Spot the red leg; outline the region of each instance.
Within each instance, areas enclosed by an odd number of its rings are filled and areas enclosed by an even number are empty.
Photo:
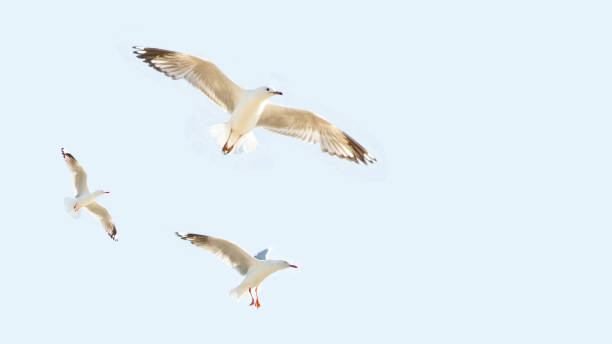
[[[229,154],[233,149],[233,146],[229,147],[228,148],[228,143],[232,133],[232,131],[231,129],[227,139],[228,141],[227,140],[224,146],[223,145],[222,151],[225,155]]]
[[[251,288],[249,288],[249,292],[252,300],[250,304],[249,305],[249,306],[253,306],[255,303],[251,292]]]
[[[258,298],[258,287],[255,288],[256,296],[256,301],[255,305],[258,309],[261,305]]]

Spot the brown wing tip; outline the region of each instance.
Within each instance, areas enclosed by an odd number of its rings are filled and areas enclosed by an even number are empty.
[[[177,52],[162,49],[136,46],[131,47],[135,50],[132,52],[138,56],[136,57],[143,58],[149,56],[161,56],[169,54],[173,54]]]
[[[208,236],[189,233],[179,232],[175,232],[175,233],[180,239],[185,240],[192,242],[197,238],[198,242],[204,243],[208,242]]]
[[[116,237],[117,233],[116,226],[113,225],[113,227],[112,231],[107,233],[111,239],[115,241],[116,242],[119,240]]]
[[[72,155],[69,153],[65,152],[64,148],[61,148],[61,152],[62,156],[64,159],[68,158],[76,161],[76,160],[73,155]]]
[[[176,53],[177,52],[162,49],[134,46],[133,49],[134,49],[133,53],[136,54],[136,57],[141,59],[145,62],[151,67],[160,72],[172,77],[173,76],[169,75],[155,64],[153,60],[157,58],[162,58]]]
[[[353,155],[353,156],[340,155],[335,152],[327,151],[330,155],[336,156],[340,158],[349,160],[358,164],[363,163],[364,165],[371,164],[378,160],[373,156],[362,146],[346,133],[342,132],[346,141],[348,147]]]

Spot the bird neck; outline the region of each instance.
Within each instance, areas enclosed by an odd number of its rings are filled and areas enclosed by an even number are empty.
[[[104,194],[104,191],[100,190],[98,190],[89,194],[81,196],[77,201],[79,207],[83,207],[90,204],[95,202],[97,198]]]
[[[91,195],[93,196],[91,197],[97,198],[101,196],[106,193],[102,190],[98,190],[94,191]]]
[[[266,260],[266,261],[268,264],[269,268],[275,271],[277,271],[285,268],[287,266],[284,266],[283,261],[279,260]]]
[[[247,96],[252,102],[256,102],[260,103],[265,101],[273,96],[273,94],[267,92],[263,92],[259,89],[253,89],[248,92],[247,91]]]

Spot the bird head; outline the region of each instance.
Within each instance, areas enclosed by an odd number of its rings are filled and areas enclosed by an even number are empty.
[[[267,97],[271,97],[275,95],[283,95],[283,93],[272,88],[268,86],[264,86],[259,89],[261,93],[267,95]]]
[[[283,268],[299,268],[295,265],[293,265],[289,263],[286,261],[282,261]]]

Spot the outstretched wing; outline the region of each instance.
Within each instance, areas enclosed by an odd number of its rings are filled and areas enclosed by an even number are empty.
[[[232,267],[236,269],[240,274],[245,275],[249,269],[256,261],[255,259],[237,245],[226,240],[209,236],[189,233],[182,233],[176,232],[175,234],[181,239],[189,241],[194,245],[203,248],[216,255]]]
[[[253,257],[259,260],[266,260],[267,253],[269,252],[269,249],[267,248],[254,255],[256,256]]]
[[[117,241],[116,235],[117,233],[116,227],[107,209],[103,207],[96,202],[95,202],[85,206],[85,209],[100,221],[107,233],[113,240]]]
[[[78,197],[89,192],[87,185],[87,175],[83,168],[77,160],[69,153],[64,152],[64,147],[61,150],[62,155],[68,166],[72,174],[73,178],[73,185],[75,192],[75,197]]]
[[[312,112],[304,110],[291,108],[269,103],[264,109],[258,121],[257,126],[285,135],[293,137],[310,143],[317,144],[321,147],[322,151],[338,157],[350,160],[356,163],[372,163],[377,160],[363,147],[348,135],[336,127],[331,123],[322,117]]]
[[[204,93],[214,102],[231,115],[244,90],[236,84],[222,72],[216,65],[209,61],[190,55],[177,52],[160,49],[143,47],[133,47],[138,58],[143,60],[155,69],[174,79],[185,79]]]

